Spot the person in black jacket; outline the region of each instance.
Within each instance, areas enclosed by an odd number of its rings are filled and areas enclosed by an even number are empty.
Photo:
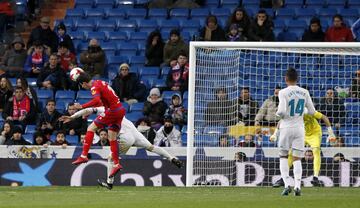
[[[157,88],[153,88],[150,92],[148,97],[144,104],[143,113],[146,117],[151,122],[151,126],[156,130],[157,130],[162,126],[163,118],[167,108],[167,104],[164,102],[162,96],[161,98],[160,90]]]
[[[325,38],[325,34],[322,30],[321,23],[320,25],[320,21],[317,17],[313,17],[310,22],[310,24],[309,28],[305,30],[303,35],[302,37],[302,41],[305,42],[323,42]]]
[[[61,117],[61,113],[60,113],[55,109],[56,103],[54,100],[48,100],[46,106],[46,111],[44,111],[41,115],[37,124],[37,129],[43,133],[44,135],[48,136],[52,134],[54,130],[57,130],[61,128],[60,123],[58,119]]]
[[[257,14],[256,18],[251,24],[248,31],[248,40],[253,41],[274,41],[275,37],[273,31],[273,23],[269,18],[265,10],[259,10]]]
[[[112,87],[122,102],[126,102],[130,105],[139,101],[144,101],[146,94],[146,87],[142,84],[140,82],[136,74],[135,73],[131,73],[129,72],[130,68],[128,64],[124,63],[120,65],[118,74],[112,81]]]
[[[2,77],[0,80],[0,111],[2,111],[3,110],[5,105],[10,98],[11,98],[13,94],[12,85],[9,79],[5,77]]]
[[[30,145],[30,143],[25,140],[22,136],[22,129],[18,126],[14,126],[13,131],[13,136],[3,144],[6,145]]]
[[[138,131],[143,134],[146,139],[152,144],[154,143],[154,140],[156,136],[156,131],[151,127],[151,123],[149,119],[145,118],[141,118],[136,122],[135,126],[136,126]]]
[[[163,61],[163,56],[164,42],[162,38],[161,34],[158,30],[154,30],[156,31],[151,32],[149,36],[148,37],[146,47],[146,52],[145,54],[147,59],[146,66],[160,66],[160,65]]]
[[[206,19],[206,26],[201,29],[200,32],[200,40],[209,41],[224,41],[226,40],[225,36],[225,32],[219,24],[218,26],[218,21],[216,17],[217,16],[209,15]]]
[[[71,52],[75,54],[76,54],[75,48],[71,38],[67,33],[66,35],[66,27],[62,21],[57,27],[57,32],[58,44],[63,43],[67,46],[70,51]]]
[[[30,36],[30,37],[27,43],[27,48],[29,48],[32,46],[35,41],[39,41],[44,45],[51,48],[51,52],[56,52],[58,47],[58,42],[56,33],[53,31],[51,29],[49,25],[50,23],[50,18],[48,17],[42,17],[40,20],[40,25],[32,30]]]
[[[51,89],[58,90],[65,89],[66,77],[65,73],[63,71],[58,63],[58,58],[56,54],[52,54],[51,56],[50,54],[49,64],[42,69],[38,77],[37,82],[37,86],[40,88]]]
[[[66,123],[63,123],[62,125],[62,129],[69,135],[76,135],[80,136],[82,132],[86,131],[87,127],[87,120],[80,117],[78,118],[74,119]],[[69,103],[67,108],[67,112],[63,115],[66,116],[71,116],[77,112],[76,108],[74,103]]]
[[[226,33],[229,33],[231,25],[236,24],[236,25],[241,36],[243,36],[246,38],[245,36],[247,35],[248,29],[250,25],[250,19],[245,9],[241,8],[237,8],[232,14],[229,18],[226,25],[225,30]]]

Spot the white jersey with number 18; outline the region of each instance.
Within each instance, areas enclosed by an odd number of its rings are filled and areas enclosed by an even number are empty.
[[[305,106],[308,110],[308,114],[314,115],[315,109],[312,100],[308,91],[307,90],[296,85],[293,85],[279,91],[279,104],[278,109],[276,115],[280,117],[282,120],[280,123],[280,128],[290,128],[299,127],[304,128],[304,124],[303,117]]]

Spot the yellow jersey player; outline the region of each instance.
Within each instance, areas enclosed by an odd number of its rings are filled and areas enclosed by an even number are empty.
[[[330,140],[336,138],[331,127],[331,124],[327,116],[326,116],[321,113],[316,111],[314,115],[305,114],[303,120],[304,118],[305,130],[305,144],[311,147],[314,156],[313,169],[313,180],[310,182],[315,186],[320,186],[320,183],[318,179],[319,174],[321,165],[320,146],[321,146],[322,130],[318,120],[322,120],[325,124],[328,132],[328,136],[327,140]],[[273,135],[270,137],[270,141],[276,141],[279,133],[278,129],[276,129]],[[284,185],[282,178],[273,184],[273,187],[279,187]],[[292,159],[291,154],[289,154],[288,163],[290,168],[292,164]],[[305,111],[306,114],[306,108]]]

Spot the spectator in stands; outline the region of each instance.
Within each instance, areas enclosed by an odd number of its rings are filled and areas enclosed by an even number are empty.
[[[206,26],[201,29],[199,35],[200,40],[209,41],[224,41],[226,40],[225,36],[225,32],[219,24],[218,26],[218,21],[216,17],[217,16],[209,15],[206,19]]]
[[[313,17],[310,22],[310,26],[304,32],[302,39],[303,42],[323,42],[325,38],[325,34],[322,29],[320,21],[317,17]]]
[[[229,147],[230,145],[230,139],[228,135],[224,134],[222,134],[221,136],[220,134],[219,141],[219,147]]]
[[[145,65],[148,66],[160,66],[160,65],[163,61],[164,46],[164,42],[162,38],[161,34],[158,30],[154,30],[156,31],[151,32],[147,39],[146,48],[146,52],[145,54],[147,59]]]
[[[180,131],[175,128],[171,117],[165,117],[164,120],[164,125],[157,131],[156,136],[154,141],[154,145],[156,146],[165,147],[181,147],[182,143],[181,142],[181,135]]]
[[[247,159],[246,154],[243,152],[239,152],[235,153],[235,155],[234,160],[237,162],[245,162]]]
[[[167,104],[164,102],[162,97],[161,96],[160,91],[158,88],[154,88],[152,89],[151,89],[148,97],[144,104],[143,113],[151,123],[151,125],[155,130],[159,129],[163,121],[163,117],[165,113],[167,108]]]
[[[328,145],[331,147],[345,147],[345,145],[344,138],[340,136],[338,136],[335,141],[327,141]]]
[[[57,25],[57,30],[58,46],[61,43],[63,43],[63,45],[66,45],[68,50],[73,54],[75,54],[76,53],[74,45],[71,38],[66,32],[66,27],[63,22],[60,22],[58,26]],[[59,47],[60,49],[60,46]]]
[[[35,41],[37,42],[34,42],[33,47],[28,50],[31,51],[32,51],[27,57],[24,67],[24,71],[27,72],[29,77],[35,77],[35,78],[40,74],[41,70],[45,65],[45,63],[47,63],[49,58],[45,51],[44,50],[44,46],[39,41]]]
[[[52,143],[52,145],[58,145],[65,149],[69,144],[70,146],[70,144],[66,139],[66,135],[64,131],[58,131],[56,134],[56,138],[55,142]]]
[[[355,21],[351,27],[351,29],[354,39],[357,39],[355,40],[360,41],[360,18],[356,21]]]
[[[58,43],[57,36],[55,32],[51,30],[50,25],[49,27],[50,22],[50,18],[48,17],[42,17],[40,20],[40,25],[32,30],[28,41],[27,46],[29,49],[36,41],[40,41],[40,43],[51,49],[51,52],[56,52],[58,47],[57,45]]]
[[[97,146],[110,146],[108,139],[108,133],[106,129],[101,129],[99,132],[99,138],[100,138],[97,144]]]
[[[333,162],[339,163],[338,162],[340,163],[341,162],[351,162],[347,159],[345,159],[345,157],[343,153],[336,153],[333,157]]]
[[[246,36],[248,32],[248,29],[250,25],[250,19],[245,9],[241,8],[237,8],[232,14],[229,18],[226,24],[225,31],[229,33],[230,31],[230,27],[234,24],[236,25],[239,32],[239,35],[245,37],[243,38],[247,39]]]
[[[187,111],[182,104],[181,94],[175,93],[172,96],[170,103],[166,112],[166,115],[172,118],[173,122],[175,125],[179,125],[181,126],[186,125],[187,121]]]
[[[166,84],[169,89],[170,90],[175,91],[179,91],[183,92],[187,90],[188,86],[188,82],[189,68],[188,60],[186,54],[181,52],[178,56],[177,61],[175,62],[170,62],[171,65],[175,64],[169,72],[166,79]]]
[[[310,149],[308,150],[306,150],[304,154],[304,160],[307,162],[312,162],[314,159],[313,151]]]
[[[248,40],[253,41],[274,41],[275,37],[273,31],[273,23],[271,19],[267,15],[265,10],[259,10],[256,16],[256,18],[250,25],[248,32]]]
[[[204,117],[207,124],[208,125],[220,125],[229,126],[234,125],[237,123],[236,112],[236,102],[235,100],[231,100],[228,98],[228,94],[226,88],[220,88],[215,91],[215,99],[207,104]]]
[[[260,108],[255,118],[255,125],[258,126],[262,125],[263,126],[276,126],[278,121],[279,121],[279,117],[276,116],[277,106],[278,108],[279,100],[278,95],[281,88],[280,86],[276,86],[275,90],[274,91],[274,95],[265,100],[265,101]]]
[[[26,95],[30,98],[34,106],[36,111],[39,112],[37,111],[41,110],[39,105],[38,103],[38,99],[37,94],[33,87],[28,84],[27,80],[23,77],[18,77],[16,81],[16,87],[21,87],[24,91]]]
[[[120,65],[118,74],[117,75],[112,81],[112,87],[122,102],[125,102],[131,105],[138,102],[142,102],[146,96],[146,88],[140,81],[136,73],[130,72],[129,73],[130,68],[128,64],[124,63]]]
[[[40,72],[37,79],[37,85],[39,88],[43,88],[51,90],[61,90],[66,88],[66,76],[65,74],[58,63],[58,58],[57,54],[53,53],[55,54],[50,55],[49,62]]]
[[[4,107],[8,100],[12,97],[13,93],[13,88],[11,83],[9,79],[5,77],[2,77],[0,80],[0,112],[2,112],[4,108]]]
[[[246,37],[240,32],[239,32],[237,24],[232,24],[229,29],[229,31],[226,37],[227,40],[232,42],[237,41],[245,41],[246,39]]]
[[[168,41],[166,43],[164,47],[163,58],[163,66],[169,66],[171,60],[176,59],[176,58],[181,51],[185,51],[187,55],[188,54],[189,48],[187,44],[185,43],[180,35],[180,33],[179,29],[174,29],[170,31],[170,37]]]
[[[30,145],[30,143],[25,140],[22,136],[22,131],[21,127],[17,126],[14,126],[12,133],[13,133],[11,138],[4,143],[4,145]]]
[[[49,147],[47,146],[51,144],[51,142],[40,132],[38,131],[34,133],[33,138],[33,145],[41,145],[45,147]]]
[[[9,50],[6,51],[0,63],[0,70],[6,72],[6,77],[16,77],[22,74],[24,70],[24,65],[27,57],[27,53],[25,49],[25,45],[23,40],[20,36],[16,36],[13,41]]]
[[[341,15],[337,14],[333,17],[333,26],[329,27],[325,35],[325,41],[330,42],[350,42],[354,41],[353,35],[350,29],[350,28],[347,27],[343,21],[343,17]]]
[[[151,127],[151,123],[149,119],[145,118],[140,118],[136,123],[137,130],[142,133],[147,140],[152,144],[154,143],[154,140],[156,135],[156,131]]]
[[[357,70],[355,74],[356,74],[355,78],[353,78],[351,88],[351,97],[356,98],[360,98],[360,70]]]
[[[241,95],[238,102],[239,106],[239,120],[243,122],[246,125],[254,125],[254,122],[256,114],[258,110],[258,103],[255,101],[251,99],[250,92],[248,87],[244,87],[241,91]]]
[[[20,87],[16,87],[15,90],[14,96],[11,98],[9,100],[5,106],[2,115],[5,120],[9,120],[14,122],[15,125],[21,125],[24,127],[29,124],[32,124],[36,118],[36,111],[34,106],[29,97],[25,94],[24,90]]]
[[[42,112],[37,124],[37,129],[47,136],[47,137],[52,134],[54,130],[58,130],[61,129],[61,126],[59,121],[57,120],[61,117],[61,113],[60,113],[55,109],[56,103],[55,101],[50,99],[50,100],[47,101],[46,106],[46,111]]]
[[[69,50],[69,48],[68,43],[64,42],[60,42],[59,45],[58,51],[58,55],[60,59],[60,63],[61,67],[64,72],[65,73],[70,72],[70,65],[73,63],[77,64],[76,63],[76,57],[74,53]]]
[[[334,91],[333,89],[328,89],[324,98],[321,98],[319,103],[317,107],[315,108],[317,109],[322,113],[328,117],[332,124],[333,123],[338,128],[344,123],[345,115],[345,109],[344,104],[342,100],[335,96]]]
[[[67,135],[76,135],[80,136],[82,132],[86,131],[87,127],[87,120],[81,117],[74,119],[66,123],[63,123],[62,126],[62,130],[64,130],[65,131]],[[74,103],[69,103],[67,107],[67,112],[63,115],[66,116],[71,116],[77,112],[76,108]]]
[[[256,137],[250,134],[246,134],[248,135],[245,135],[243,140],[241,140],[238,144],[239,147],[256,147],[256,144],[254,140],[255,138]]]
[[[2,145],[11,138],[13,134],[12,132],[13,128],[13,124],[12,121],[5,121],[1,130],[0,139],[0,145]]]
[[[104,76],[104,70],[106,61],[106,57],[105,53],[100,46],[97,40],[95,39],[91,39],[89,43],[88,50],[81,53],[80,56],[80,63],[83,64],[83,69],[93,77],[99,77],[97,78]]]

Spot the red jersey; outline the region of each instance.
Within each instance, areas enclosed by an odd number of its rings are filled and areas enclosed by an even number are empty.
[[[106,110],[107,109],[113,110],[117,108],[122,106],[122,105],[118,97],[115,93],[113,89],[109,86],[107,82],[100,80],[95,80],[92,82],[91,93],[93,97],[94,98],[90,101],[82,105],[82,108],[95,107],[104,106]]]

